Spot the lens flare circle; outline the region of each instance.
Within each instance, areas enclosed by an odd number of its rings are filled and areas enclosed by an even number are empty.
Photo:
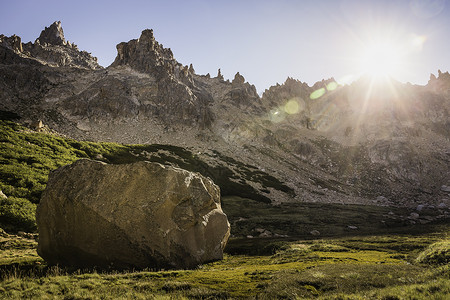
[[[326,91],[325,88],[322,88],[318,89],[312,92],[310,96],[310,99],[314,100],[319,98],[324,95]]]
[[[292,115],[292,114],[296,114],[299,112],[300,108],[298,101],[294,99],[290,99],[284,106],[284,110],[287,114]]]

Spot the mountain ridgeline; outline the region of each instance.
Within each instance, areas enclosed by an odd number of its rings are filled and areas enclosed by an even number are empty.
[[[102,68],[91,54],[66,41],[60,21],[44,29],[34,43],[22,43],[21,37],[0,35],[0,110],[5,114],[12,114],[20,124],[31,124],[39,120],[54,131],[75,139],[133,144],[157,144],[185,149],[201,162],[197,167],[214,174],[214,178],[226,193],[274,203],[289,202],[309,202],[409,206],[425,205],[449,209],[450,199],[447,188],[450,184],[450,73],[439,71],[438,76],[432,75],[427,86],[377,81],[369,77],[362,77],[349,85],[339,85],[333,78],[316,83],[312,86],[291,78],[266,90],[260,98],[255,88],[238,71],[233,80],[225,80],[219,71],[216,77],[196,74],[193,66],[184,66],[175,59],[171,50],[156,41],[152,30],[143,30],[139,38],[117,45],[117,58],[108,68]],[[164,152],[146,152],[147,160]]]

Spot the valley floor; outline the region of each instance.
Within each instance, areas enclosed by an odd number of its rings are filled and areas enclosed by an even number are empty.
[[[328,238],[308,240],[259,239],[258,247],[267,249],[265,255],[242,254],[238,255],[226,254],[223,260],[203,265],[194,270],[162,270],[124,271],[72,270],[47,265],[37,254],[35,236],[25,234],[21,236],[2,233],[0,240],[0,298],[5,299],[209,299],[251,298],[266,299],[284,298],[289,299],[315,298],[328,299],[448,299],[450,292],[450,269],[449,262],[450,226],[446,224],[421,225],[420,233],[402,233]],[[242,239],[233,239],[230,244],[236,251]],[[248,245],[243,243],[243,253]],[[429,245],[440,245],[437,249]]]

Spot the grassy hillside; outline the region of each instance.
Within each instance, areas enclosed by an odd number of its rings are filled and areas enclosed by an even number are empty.
[[[6,230],[15,231],[19,230],[32,231],[36,230],[34,211],[47,182],[50,171],[64,165],[71,163],[80,158],[94,158],[100,155],[119,155],[124,150],[125,146],[115,144],[82,142],[47,134],[32,132],[25,128],[10,121],[0,120],[0,190],[9,198],[0,200],[0,226]]]

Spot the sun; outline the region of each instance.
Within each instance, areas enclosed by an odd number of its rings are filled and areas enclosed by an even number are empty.
[[[401,50],[395,43],[388,41],[377,41],[366,45],[363,50],[360,59],[360,70],[363,75],[368,75],[375,78],[390,78],[395,77],[401,70],[402,55]]]

